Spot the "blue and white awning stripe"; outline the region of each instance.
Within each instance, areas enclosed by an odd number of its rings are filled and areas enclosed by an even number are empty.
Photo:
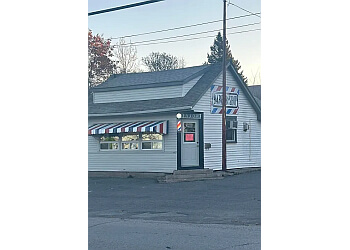
[[[129,133],[136,132],[152,132],[156,133],[167,134],[167,121],[138,121],[136,122],[132,122],[110,123],[102,123],[91,125],[88,129],[88,135],[101,134]]]

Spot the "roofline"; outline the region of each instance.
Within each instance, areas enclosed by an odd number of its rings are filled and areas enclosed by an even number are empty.
[[[197,77],[202,75],[208,71],[210,67],[209,68],[210,64],[208,66],[193,74],[184,79],[185,80],[179,81],[163,82],[147,84],[140,84],[128,86],[124,86],[104,87],[100,87],[99,85],[94,88],[92,88],[92,92],[103,92],[107,91],[120,90],[139,89],[151,88],[158,87],[169,86],[180,85],[179,82],[182,85]],[[112,78],[114,78],[115,74],[112,74],[107,80],[107,81]],[[142,72],[138,73],[134,73],[136,74],[149,73],[155,73],[153,72]],[[188,68],[201,67],[205,65],[201,65],[197,66],[190,67]],[[173,69],[176,70],[181,70],[179,69]]]
[[[206,65],[206,67],[199,71],[194,74],[193,74],[186,78],[182,81],[183,83],[184,84],[195,78],[204,74],[210,69],[210,65]],[[200,65],[203,66],[205,65]],[[201,66],[196,66],[199,67]]]
[[[248,88],[248,86],[244,83],[242,79],[238,74],[238,73],[234,68],[234,67],[230,61],[227,66],[233,75],[235,79],[241,86],[242,90],[248,99],[248,100],[252,105],[257,114],[257,118],[260,122],[261,120],[261,108]]]
[[[94,114],[88,114],[88,117],[94,117],[113,116],[120,116],[131,115],[142,114],[157,113],[173,111],[177,111],[190,110],[192,109],[192,106],[182,106],[184,107],[179,107],[163,109],[152,110],[138,111],[130,112],[116,113],[112,113]]]
[[[199,98],[197,98],[197,101],[196,99],[193,105],[193,107],[198,103],[201,98],[205,95],[207,91],[213,83],[217,80],[220,75],[220,73],[223,71],[219,71],[217,75],[215,77],[211,82],[207,89],[200,94]],[[208,64],[212,67],[215,65],[213,64]],[[198,82],[200,79],[197,81]]]

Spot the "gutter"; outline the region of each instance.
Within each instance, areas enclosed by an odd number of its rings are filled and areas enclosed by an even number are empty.
[[[151,110],[141,111],[128,112],[118,113],[113,113],[95,114],[88,114],[88,117],[95,117],[112,116],[117,116],[136,115],[140,114],[159,113],[172,111],[176,111],[191,110],[192,108],[192,106],[182,106],[184,107],[179,107],[164,109]]]

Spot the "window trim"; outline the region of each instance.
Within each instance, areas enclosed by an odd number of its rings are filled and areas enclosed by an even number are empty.
[[[226,142],[229,143],[237,143],[237,131],[238,123],[237,116],[227,116],[226,119]],[[228,130],[232,130],[233,132],[234,139],[232,140],[227,139]],[[233,126],[231,127],[227,126],[228,121],[229,122],[231,121],[233,122]],[[235,121],[235,125],[234,123]]]
[[[123,151],[135,151],[140,150],[140,133],[121,133],[120,138],[121,147],[120,150]],[[137,140],[125,141],[123,141],[123,137],[128,135],[137,135]],[[123,144],[130,144],[130,148],[126,149],[124,148],[123,150]],[[137,149],[133,149],[131,146],[131,144],[137,144]]]
[[[164,151],[164,135],[159,133],[155,133],[151,132],[146,134],[159,134],[162,136],[162,140],[144,140],[142,139],[142,135],[146,133],[126,133],[110,134],[102,135],[98,138],[99,146],[99,151],[102,152],[125,152],[146,151]],[[118,147],[117,149],[101,149],[101,144],[109,144],[112,143],[117,143]],[[137,140],[127,141],[123,141],[122,138],[126,135],[138,135],[138,139]],[[130,144],[133,143],[137,143],[139,148],[135,149],[131,148],[131,145],[129,149],[123,149],[123,144]],[[112,137],[116,136],[119,138],[118,141],[101,141],[102,136],[103,137]],[[143,149],[142,146],[143,142],[151,142],[151,147],[153,148],[147,149]],[[162,148],[158,149],[154,149],[152,144],[156,142],[160,142],[162,146]]]
[[[99,151],[108,152],[112,151],[116,151],[120,150],[120,136],[116,134],[111,134],[108,136],[102,135],[104,136],[99,137]],[[118,148],[116,149],[101,149],[101,144],[110,144],[112,143],[116,143],[118,146]],[[118,141],[101,141],[102,137],[114,137],[116,136],[118,137]]]
[[[157,151],[164,150],[164,135],[160,134],[162,137],[162,140],[144,140],[142,139],[142,135],[141,133],[140,140],[141,145],[140,149],[142,150],[151,151]],[[142,148],[143,141],[144,142],[151,142],[151,147],[153,148],[149,149],[146,149]],[[162,144],[162,148],[160,149],[154,149],[153,147],[153,143],[155,142],[161,142]],[[151,134],[158,134],[160,133],[148,133]]]
[[[141,141],[141,150],[152,151],[158,151],[163,150],[163,141],[158,140],[156,141],[152,141],[149,140],[145,141]],[[156,143],[154,142],[162,143],[162,148],[158,149],[154,149],[153,147],[153,143]],[[144,143],[148,143],[149,142],[151,143],[151,147],[150,149],[146,149],[142,147],[143,142]]]

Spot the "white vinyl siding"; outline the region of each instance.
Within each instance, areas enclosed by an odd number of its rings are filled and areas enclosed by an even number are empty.
[[[182,88],[183,88],[182,91],[182,96],[185,96],[189,90],[193,87],[202,76],[202,75],[200,76],[195,78],[184,84]]]
[[[96,103],[122,102],[132,101],[149,100],[156,99],[171,98],[182,97],[186,95],[187,93],[196,83],[203,75],[197,77],[182,85],[171,86],[165,87],[152,88],[136,89],[125,90],[115,91],[97,92],[93,94],[93,102]]]
[[[255,111],[239,86],[234,79],[231,73],[227,71],[227,86],[238,88],[240,89],[239,100],[239,109],[237,118],[238,122],[237,129],[237,143],[227,143],[227,169],[254,166],[261,166],[261,160],[260,162],[261,152],[260,142],[261,138],[261,123],[257,119],[257,115]],[[204,150],[204,167],[215,169],[221,169],[221,151],[222,147],[221,142],[222,134],[221,130],[222,118],[222,114],[210,114],[210,106],[211,90],[209,88],[192,110],[196,112],[204,112],[204,143],[211,143],[211,148],[208,150]],[[217,85],[222,85],[222,73],[213,84]],[[244,121],[250,125],[250,129],[245,132],[243,130],[243,125]]]
[[[112,123],[129,121],[162,120],[168,120],[168,134],[163,135],[163,148],[160,150],[121,150],[117,152],[115,151],[99,151],[99,140],[92,136],[88,136],[89,140],[88,147],[89,152],[88,171],[119,171],[142,172],[166,172],[170,173],[177,169],[177,159],[176,155],[177,145],[176,114],[171,115],[155,116],[132,116],[124,118],[89,118],[89,126],[96,123],[101,123],[108,122]]]
[[[131,101],[148,100],[157,99],[182,97],[182,85],[176,85],[178,86],[160,87],[156,88],[134,89],[128,90],[114,91],[98,92],[94,93],[93,98],[94,103],[124,102]]]

